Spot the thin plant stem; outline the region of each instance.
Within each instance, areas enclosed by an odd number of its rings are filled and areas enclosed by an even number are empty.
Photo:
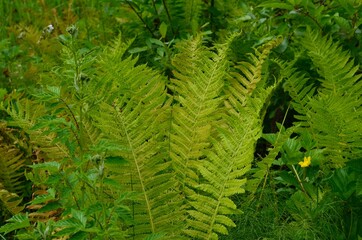
[[[300,178],[299,175],[296,170],[293,164],[292,167],[293,171],[297,178],[298,182],[299,183],[301,187],[303,192],[305,193],[307,197],[309,197]]]
[[[162,0],[163,5],[166,12],[167,16],[171,29],[173,35],[175,38],[175,32],[173,26],[172,21],[167,5],[166,0]]]
[[[127,3],[140,20],[144,25],[148,31],[149,31],[153,38],[155,38],[155,36],[153,32],[142,17],[138,12],[132,5],[129,1],[126,1]]]
[[[259,202],[261,202],[261,197],[262,199],[263,194],[266,184],[269,173],[269,166],[266,173],[266,174],[264,178],[264,180],[262,190],[259,198]],[[282,122],[281,125],[284,126],[286,119],[288,113],[290,108],[290,104],[289,104],[285,114]],[[281,128],[279,131],[275,142],[277,143],[277,142],[279,138],[281,133]]]
[[[154,9],[156,15],[158,16],[158,12],[155,4],[155,0],[152,0],[153,9]]]

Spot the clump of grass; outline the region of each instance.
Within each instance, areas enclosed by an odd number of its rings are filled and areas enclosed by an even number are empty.
[[[235,201],[239,203],[240,208],[244,213],[233,217],[237,227],[230,230],[229,235],[221,238],[225,240],[244,239],[277,239],[284,240],[331,239],[339,240],[344,239],[342,222],[343,218],[343,205],[331,195],[326,196],[314,212],[308,215],[304,212],[296,212],[287,204],[291,196],[295,189],[267,184],[263,192],[256,195],[254,199],[248,201],[244,196],[238,196]]]

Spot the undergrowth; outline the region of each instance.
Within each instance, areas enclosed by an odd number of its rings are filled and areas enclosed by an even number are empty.
[[[361,21],[362,3],[354,0],[311,1],[307,0],[266,1],[216,0],[207,1],[161,0],[129,1],[15,1],[2,1],[0,8],[0,67],[2,71],[0,81],[0,238],[5,239],[335,239],[360,239],[362,235],[362,155],[361,58]]]

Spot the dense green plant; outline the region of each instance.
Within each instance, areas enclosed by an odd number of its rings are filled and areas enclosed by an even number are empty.
[[[218,239],[259,239],[357,239],[361,234],[361,126],[361,79],[359,62],[361,55],[358,45],[361,38],[360,4],[356,1],[175,1],[173,5],[168,1],[53,1],[5,2],[1,4],[2,20],[7,23],[0,28],[3,39],[0,44],[0,66],[2,70],[0,90],[0,166],[5,170],[0,176],[0,230],[6,238],[31,239]]]
[[[235,212],[236,205],[230,200],[230,196],[242,192],[245,181],[242,177],[247,171],[252,161],[256,142],[261,133],[261,126],[265,101],[274,86],[264,88],[266,82],[262,80],[262,64],[270,50],[279,43],[279,38],[259,50],[250,63],[245,62],[234,66],[233,75],[227,75],[228,68],[227,53],[229,44],[221,45],[214,52],[203,46],[202,36],[182,42],[178,47],[180,52],[173,61],[175,79],[171,80],[167,94],[166,79],[145,66],[134,66],[138,59],[122,58],[128,45],[123,44],[120,38],[94,62],[91,55],[77,48],[75,27],[69,37],[62,37],[65,55],[64,69],[59,69],[48,76],[64,76],[61,86],[45,86],[41,92],[34,94],[33,104],[47,111],[47,115],[40,114],[34,123],[17,112],[10,103],[19,99],[10,100],[7,108],[3,108],[12,118],[13,122],[33,136],[40,131],[42,136],[46,136],[64,153],[53,156],[53,149],[46,148],[46,141],[36,141],[40,151],[48,155],[45,160],[32,166],[33,172],[26,175],[34,184],[46,190],[31,201],[32,205],[43,204],[42,209],[46,209],[48,219],[53,216],[48,211],[58,209],[62,214],[50,229],[61,228],[55,235],[91,236],[95,234],[101,238],[100,227],[113,229],[89,213],[95,207],[89,203],[108,204],[103,198],[111,198],[112,207],[118,206],[118,195],[130,192],[141,193],[128,206],[133,224],[127,233],[135,238],[145,237],[150,234],[162,234],[171,238],[185,236],[204,239],[217,238],[218,233],[227,234],[227,228],[235,224],[226,216]],[[124,187],[120,190],[107,194],[106,184],[102,184],[105,176]],[[120,164],[127,161],[119,170],[106,168],[110,161],[116,162]],[[72,217],[78,219],[82,224],[76,226],[68,225]],[[11,224],[3,226],[2,231],[7,232],[13,229]],[[99,71],[93,72],[89,67],[98,65]],[[46,210],[40,210],[32,216],[37,217]],[[111,226],[123,224],[116,221]],[[226,78],[230,84],[225,85]],[[214,184],[223,179],[219,184]]]
[[[361,145],[359,136],[361,131],[359,122],[361,121],[361,105],[358,100],[361,95],[360,74],[356,74],[359,66],[354,66],[349,54],[345,52],[329,38],[320,36],[317,32],[312,32],[308,30],[300,41],[300,46],[304,47],[311,59],[312,65],[316,67],[319,77],[312,78],[300,72],[289,63],[280,63],[282,68],[281,74],[286,78],[283,86],[289,93],[292,99],[291,106],[296,114],[295,126],[286,130],[280,126],[280,132],[275,134],[267,134],[263,137],[274,146],[268,155],[258,162],[252,180],[248,182],[248,189],[253,193],[251,204],[257,206],[257,214],[266,214],[268,210],[264,210],[262,204],[268,204],[270,196],[287,203],[286,207],[282,208],[272,205],[281,214],[271,214],[276,223],[280,222],[282,230],[274,226],[261,226],[269,231],[265,236],[281,233],[290,234],[296,239],[355,239],[362,233],[358,230],[361,223],[359,216],[362,208],[355,206],[357,202],[361,203],[360,186],[360,157]],[[302,162],[303,158],[311,158],[311,165]],[[244,208],[251,212],[249,205],[245,205]],[[282,218],[289,218],[287,225]],[[293,132],[299,137],[290,137]]]

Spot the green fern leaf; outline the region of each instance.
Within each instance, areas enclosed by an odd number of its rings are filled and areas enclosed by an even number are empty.
[[[21,206],[22,200],[17,194],[9,192],[9,191],[5,189],[3,185],[0,183],[0,203],[1,208],[4,208],[13,215],[14,215],[20,212],[24,209],[24,206]]]
[[[295,110],[300,114],[294,117],[301,121],[301,126],[306,119],[305,114],[309,108],[307,104],[310,100],[310,98],[314,95],[316,91],[316,87],[312,84],[309,83],[309,78],[307,78],[302,74],[296,71],[296,69],[292,68],[292,64],[288,65],[285,62],[281,65],[282,69],[282,75],[286,80],[284,87],[292,98],[293,100],[292,105]]]
[[[249,115],[251,114],[258,118],[263,119],[267,107],[265,104],[270,97],[275,88],[280,81],[279,79],[273,86],[267,86],[265,83],[265,76],[263,72],[263,65],[271,50],[282,42],[282,38],[278,37],[262,46],[255,51],[255,55],[250,54],[250,62],[241,62],[234,66],[234,70],[231,71],[229,80],[230,86],[225,90],[228,97],[227,101],[225,103],[228,110],[232,114],[238,115],[242,112]]]
[[[254,153],[256,141],[260,137],[262,128],[260,117],[265,106],[265,102],[274,86],[264,89],[262,82],[262,65],[266,58],[272,47],[280,43],[279,39],[264,48],[261,53],[257,52],[257,56],[251,55],[251,63],[244,63],[238,67],[244,75],[234,73],[231,85],[226,89],[227,97],[225,101],[228,112],[223,112],[217,111],[208,121],[219,118],[223,119],[217,128],[216,134],[209,134],[208,138],[213,148],[208,151],[200,151],[205,154],[204,158],[192,163],[196,170],[195,172],[202,176],[197,179],[196,190],[189,196],[191,208],[188,212],[188,228],[184,232],[194,239],[217,239],[219,234],[227,234],[227,228],[235,226],[233,222],[227,215],[237,212],[235,203],[229,197],[244,192],[246,180],[244,176],[249,170],[254,157]],[[268,93],[257,101],[258,95]],[[234,89],[244,89],[244,91],[238,91]],[[204,68],[204,73],[208,73]],[[188,68],[193,69],[192,65]],[[191,98],[196,96],[188,96]]]
[[[129,229],[129,234],[136,239],[143,239],[151,234],[164,233],[170,238],[178,238],[181,230],[180,223],[183,215],[180,211],[180,202],[176,191],[177,185],[167,154],[166,132],[169,124],[169,102],[166,95],[165,79],[150,69],[143,65],[135,67],[135,60],[130,58],[117,62],[106,62],[113,65],[108,67],[115,68],[120,77],[102,79],[102,83],[95,83],[96,85],[103,84],[107,85],[111,83],[118,87],[111,88],[110,97],[107,102],[100,103],[99,110],[93,117],[97,125],[102,131],[106,137],[121,146],[116,153],[128,162],[124,166],[114,170],[110,178],[120,183],[125,190],[138,192],[138,198],[130,204],[135,225]],[[122,49],[120,45],[114,44],[111,58],[119,54]]]
[[[329,156],[330,162],[335,166],[340,166],[349,160],[358,158],[361,151],[360,145],[362,144],[360,123],[362,120],[360,98],[362,94],[362,86],[360,82],[362,74],[357,74],[358,66],[355,66],[349,54],[341,49],[339,45],[333,42],[332,38],[323,37],[317,32],[312,32],[308,29],[304,38],[300,41],[302,45],[307,51],[320,76],[318,80],[322,83],[318,90],[318,94],[314,95],[314,91],[313,87],[304,85],[308,81],[304,79],[298,82],[298,75],[293,75],[286,84],[293,99],[296,103],[296,110],[302,115],[297,118],[301,121],[301,125],[307,128],[311,133],[316,141],[318,148],[325,149],[324,153]]]
[[[102,67],[99,67],[99,76],[103,78],[98,81],[93,81],[88,90],[90,96],[94,96],[89,101],[97,104],[103,101],[109,102],[109,100],[116,97],[110,93],[115,93],[117,89],[123,89],[123,91],[129,90],[125,84],[127,82],[122,80],[129,78],[129,72],[119,71],[119,66],[115,63],[120,61],[123,59],[126,52],[129,47],[133,42],[132,40],[126,42],[122,41],[122,36],[120,35],[111,43],[111,47],[106,48],[100,57],[98,63]],[[128,61],[123,62],[122,66],[128,69],[133,68],[136,63],[138,59],[127,58]],[[106,81],[102,81],[102,79],[108,79]]]
[[[204,2],[200,0],[192,0],[188,1],[182,0],[176,0],[166,5],[169,10],[171,18],[171,26],[174,33],[180,33],[181,36],[185,36],[187,34],[196,35],[199,29],[202,24],[200,21],[202,16],[202,12],[206,7]]]
[[[360,67],[354,65],[353,61],[350,60],[350,54],[342,49],[339,45],[333,42],[332,38],[322,37],[318,32],[312,32],[309,30],[301,41],[301,43],[307,50],[308,55],[310,56],[319,73],[325,80],[321,79],[324,93],[333,92],[343,93],[347,91],[349,94],[361,93],[361,88],[360,84],[356,84],[361,77],[362,74],[356,74],[359,68]]]
[[[41,152],[44,154],[43,159],[61,159],[65,156],[68,156],[68,151],[65,146],[59,143],[60,142],[55,143],[53,142],[56,137],[54,133],[49,134],[45,134],[45,130],[40,128],[38,121],[41,116],[47,116],[46,110],[44,105],[25,98],[21,98],[15,94],[13,95],[9,95],[9,102],[0,104],[0,109],[2,109],[12,118],[8,120],[8,125],[12,127],[18,127],[25,131],[29,136],[29,145],[35,146],[33,150],[36,152]]]
[[[24,175],[21,169],[24,165],[25,160],[22,153],[17,149],[13,147],[8,146],[0,146],[0,169],[2,169],[0,176],[0,181],[6,190],[10,191],[9,192],[21,194],[24,188],[24,180],[22,180]]]
[[[202,38],[199,36],[192,40],[191,39],[181,43],[178,47],[181,53],[177,55],[173,60],[173,64],[175,68],[174,74],[176,78],[172,80],[170,87],[177,102],[172,109],[172,127],[170,141],[170,155],[173,162],[173,166],[184,191],[189,191],[193,187],[198,184],[198,177],[195,171],[195,165],[198,160],[205,156],[204,151],[210,147],[209,138],[220,117],[217,113],[222,103],[222,99],[220,96],[224,83],[224,79],[226,68],[225,53],[221,51],[218,55],[214,53],[202,46]]]
[[[199,29],[199,21],[201,13],[203,3],[202,0],[192,0],[188,1],[184,1],[184,5],[185,9],[184,11],[185,15],[186,25],[188,28],[192,30],[192,33],[196,33]]]

